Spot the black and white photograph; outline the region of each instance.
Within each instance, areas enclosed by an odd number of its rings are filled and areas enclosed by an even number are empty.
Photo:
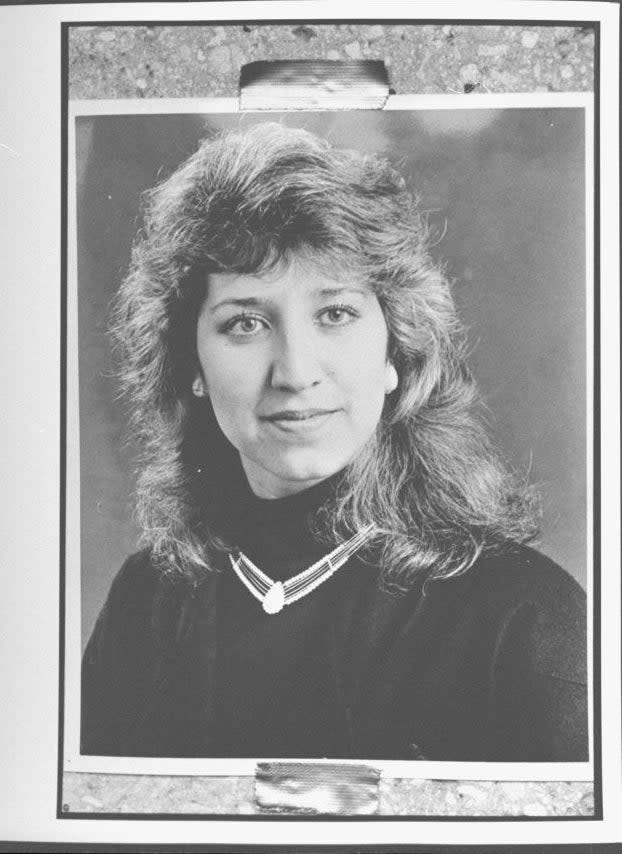
[[[76,190],[82,633],[79,753],[88,757],[353,759],[520,763],[588,763],[587,590],[590,581],[587,420],[589,363],[586,338],[586,102],[574,106],[445,108],[441,97],[434,109],[382,112],[76,117]]]
[[[454,854],[504,847],[594,849],[620,840],[622,649],[620,546],[619,8],[606,0],[418,5],[269,0],[28,4],[15,0],[1,8],[0,207],[6,314],[1,341],[6,422],[5,522],[0,759],[5,850],[138,845],[142,850],[373,851]]]

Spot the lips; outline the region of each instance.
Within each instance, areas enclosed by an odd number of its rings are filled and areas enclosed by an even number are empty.
[[[278,431],[281,435],[289,434],[292,438],[306,436],[311,436],[323,430],[325,426],[332,422],[333,417],[340,409],[308,408],[310,409],[290,409],[273,412],[265,416],[261,416],[261,420],[265,422]]]
[[[262,420],[265,420],[273,422],[278,421],[289,421],[293,422],[306,421],[322,417],[333,413],[338,410],[330,409],[317,409],[292,410],[294,409],[279,411],[266,416],[262,416]]]

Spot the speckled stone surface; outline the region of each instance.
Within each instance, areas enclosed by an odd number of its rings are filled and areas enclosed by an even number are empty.
[[[252,23],[216,26],[78,26],[69,31],[69,95],[73,99],[237,97],[241,65],[261,59],[383,59],[388,70],[392,91],[397,94],[591,91],[593,87],[594,35],[590,27],[423,25],[319,25],[309,22],[262,25]],[[542,782],[440,781],[382,778],[379,789],[379,816],[589,816],[594,812],[592,783]],[[254,778],[122,775],[66,773],[63,782],[63,809],[69,813],[134,813],[240,815],[261,814],[254,800]]]
[[[123,814],[150,813],[209,814],[217,815],[228,814],[242,815],[254,813],[254,778],[249,776],[243,777],[219,777],[107,774],[65,773],[63,781],[62,812],[67,813],[119,813]]]
[[[258,25],[251,22],[245,25],[207,26],[83,26],[71,28],[69,42],[69,90],[71,98],[165,98],[238,95],[239,72],[242,64],[261,59],[383,59],[388,69],[392,88],[396,94],[422,93],[587,91],[593,88],[594,35],[589,27],[549,27],[426,25],[317,25],[309,23]]]
[[[380,787],[380,815],[457,816],[520,816],[537,817],[547,816],[594,815],[593,788],[592,783],[542,782],[447,781],[384,779]]]
[[[62,810],[68,814],[91,813],[147,814],[152,813],[207,815],[260,815],[266,813],[256,805],[254,777],[157,776],[69,773],[64,775]],[[532,817],[555,816],[589,816],[593,814],[592,783],[541,782],[444,781],[383,778],[380,783],[378,816],[523,816]]]

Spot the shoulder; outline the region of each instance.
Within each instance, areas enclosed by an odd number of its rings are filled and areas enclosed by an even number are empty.
[[[151,550],[147,548],[133,554],[126,559],[116,574],[110,587],[109,600],[121,600],[128,604],[136,605],[148,596],[153,594],[161,578],[161,574],[152,556]]]
[[[148,547],[128,557],[113,580],[107,598],[98,619],[92,636],[115,638],[115,643],[135,644],[142,638],[151,643],[174,629],[182,613],[187,618],[190,603],[196,599],[197,588],[187,579],[177,572],[164,570]]]
[[[162,575],[155,562],[149,549],[145,549],[132,555],[126,559],[114,578],[110,587],[108,595],[100,616],[100,620],[113,621],[121,621],[126,624],[128,620],[133,623],[142,616],[146,618],[151,612],[158,588],[162,582]]]
[[[427,584],[427,594],[435,604],[435,613],[450,615],[456,626],[468,625],[477,636],[494,638],[497,651],[511,650],[530,660],[533,670],[572,681],[584,682],[586,677],[587,606],[585,591],[567,572],[549,558],[532,548],[514,543],[507,543],[482,555],[469,570],[461,575]]]
[[[115,648],[136,642],[137,635],[146,633],[150,624],[153,605],[160,579],[159,573],[151,557],[150,550],[146,549],[132,555],[126,559],[112,581],[107,597],[98,617],[86,649],[85,657],[100,656],[110,647]]]
[[[513,543],[507,543],[495,550],[484,553],[467,573],[468,583],[491,608],[511,609],[531,605],[538,611],[564,618],[585,614],[586,598],[584,590],[572,576],[550,558],[530,547]]]

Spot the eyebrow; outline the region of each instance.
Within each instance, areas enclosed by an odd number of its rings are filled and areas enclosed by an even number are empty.
[[[244,307],[255,307],[270,303],[270,299],[262,299],[255,297],[230,297],[222,300],[209,308],[210,312],[214,312],[220,308],[227,306]],[[371,289],[365,286],[345,285],[342,286],[323,288],[316,292],[318,296],[325,297],[337,297],[348,292],[366,296],[372,293]]]
[[[224,306],[230,305],[242,307],[255,307],[265,302],[254,297],[249,297],[245,298],[239,297],[241,298],[227,298],[219,302],[210,308],[210,311],[213,312]]]
[[[344,293],[350,292],[365,296],[366,296],[372,293],[371,289],[367,286],[345,285],[332,288],[324,288],[319,291],[319,296],[326,296],[330,297],[339,296]]]

